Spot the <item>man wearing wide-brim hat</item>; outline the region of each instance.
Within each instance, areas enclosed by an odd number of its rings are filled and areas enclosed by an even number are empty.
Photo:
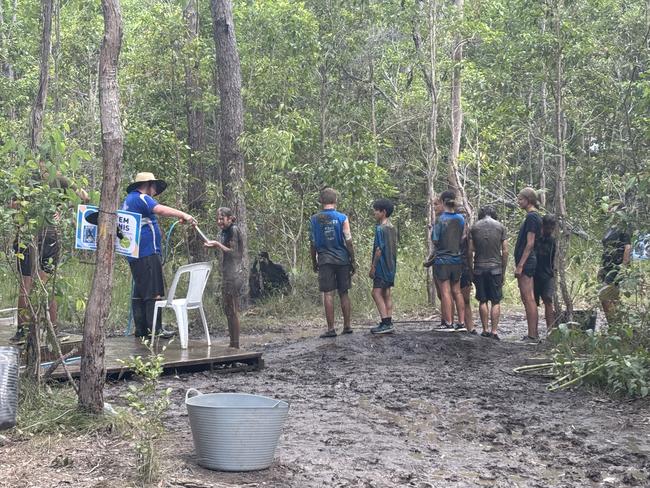
[[[132,298],[132,306],[136,337],[144,337],[150,335],[153,324],[155,301],[165,295],[162,264],[161,247],[162,236],[158,222],[158,217],[168,217],[180,219],[181,222],[195,225],[196,221],[192,216],[184,212],[158,203],[154,197],[161,194],[167,187],[166,182],[155,177],[153,173],[143,172],[137,174],[133,181],[127,187],[127,195],[122,206],[123,210],[142,214],[139,253],[139,258],[127,257],[130,267],[134,283],[134,290]],[[165,332],[162,328],[160,313],[154,329],[163,337],[171,337],[171,333]]]

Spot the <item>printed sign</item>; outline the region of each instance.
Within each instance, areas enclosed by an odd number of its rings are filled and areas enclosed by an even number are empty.
[[[647,234],[641,234],[636,241],[633,246],[632,253],[632,258],[635,260],[650,260],[650,234],[646,233]]]
[[[136,213],[119,210],[117,212],[117,225],[120,232],[115,241],[115,249],[118,254],[130,257],[137,258],[139,254],[141,219],[141,215]],[[97,250],[97,229],[96,220],[99,207],[88,205],[79,205],[77,211],[77,222],[76,231],[75,248],[87,250]]]

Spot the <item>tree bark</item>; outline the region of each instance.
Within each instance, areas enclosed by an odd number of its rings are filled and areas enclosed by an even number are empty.
[[[428,1],[427,24],[429,39],[426,59],[423,52],[420,31],[419,18],[424,15],[422,0],[419,1],[413,28],[413,38],[415,47],[419,60],[419,66],[427,89],[427,93],[430,105],[427,136],[428,142],[425,158],[425,169],[427,200],[427,228],[426,239],[428,254],[432,253],[434,248],[430,237],[432,228],[435,223],[435,213],[433,207],[433,202],[436,196],[435,185],[438,168],[438,153],[437,136],[438,114],[439,107],[438,102],[437,56],[438,40],[437,34],[438,20],[438,5],[437,0]],[[429,267],[427,271],[427,293],[429,303],[435,306],[437,294],[433,274],[433,268]]]
[[[116,213],[118,207],[119,189],[122,168],[123,148],[123,135],[119,110],[118,65],[122,36],[122,22],[119,0],[101,0],[104,19],[104,35],[100,52],[100,84],[99,88],[102,141],[103,170],[98,228],[98,241],[95,273],[84,320],[84,330],[82,347],[79,404],[82,409],[95,413],[101,413],[103,409],[103,390],[105,379],[104,350],[104,325],[109,313],[113,280],[113,268],[115,255]]]
[[[203,95],[199,77],[200,69],[200,59],[194,46],[199,35],[199,21],[197,0],[188,0],[183,14],[187,31],[186,41],[188,50],[192,54],[185,57],[185,72],[186,104],[188,131],[188,145],[190,149],[188,164],[188,188],[187,197],[189,212],[198,219],[205,214],[207,181],[209,180],[209,173],[206,169],[203,157],[205,146],[205,113],[200,107]],[[202,240],[197,233],[191,232],[189,236],[189,249],[191,262],[201,262],[207,260],[207,253]]]
[[[42,31],[40,51],[40,67],[39,84],[35,99],[32,107],[30,121],[30,148],[33,150],[37,148],[41,141],[43,129],[43,118],[48,90],[49,70],[49,60],[51,49],[51,39],[53,8],[53,0],[42,0],[41,4],[42,14]]]
[[[566,257],[568,252],[570,236],[571,234],[566,221],[566,171],[565,122],[563,108],[563,85],[564,81],[562,23],[563,0],[557,0],[555,15],[556,55],[555,64],[556,71],[555,90],[555,134],[557,149],[557,163],[555,197],[555,211],[560,227],[560,233],[556,258],[556,268],[558,272],[559,281],[562,298],[567,311],[568,319],[571,320],[573,309],[573,302],[568,289],[566,270]]]
[[[218,86],[220,101],[220,148],[219,155],[221,170],[223,196],[225,204],[231,208],[236,216],[243,240],[243,265],[246,272],[245,283],[242,296],[247,296],[249,264],[247,241],[248,234],[246,221],[247,211],[245,199],[245,168],[243,154],[237,141],[243,132],[243,104],[241,92],[241,70],[234,25],[231,0],[211,0],[214,39],[216,48],[216,60],[218,75]]]
[[[460,180],[458,167],[463,121],[463,114],[461,100],[461,71],[463,55],[463,41],[460,34],[456,34],[452,49],[452,56],[453,65],[451,87],[451,148],[449,160],[448,179],[449,187],[455,190],[465,206],[469,216],[473,216],[473,210],[466,196],[464,187]],[[463,17],[464,0],[454,0],[454,4],[456,8],[458,17]]]

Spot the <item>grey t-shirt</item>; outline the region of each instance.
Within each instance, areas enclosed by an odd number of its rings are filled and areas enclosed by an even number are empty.
[[[474,248],[474,267],[476,271],[488,270],[495,272],[502,269],[502,257],[501,253],[503,241],[507,240],[507,233],[504,225],[488,216],[478,222],[471,228],[470,233]]]

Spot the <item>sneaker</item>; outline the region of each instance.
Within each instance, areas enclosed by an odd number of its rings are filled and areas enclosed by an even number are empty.
[[[21,328],[16,331],[16,333],[9,340],[10,343],[16,344],[20,344],[25,342],[26,338],[26,334],[25,329]]]
[[[482,337],[489,338],[493,335],[491,333],[487,331],[482,331],[480,335]]]
[[[490,333],[490,338],[494,339],[498,341],[500,341],[500,338],[497,333]]]
[[[450,323],[447,323],[444,321],[443,320],[438,328],[438,329],[445,330],[453,330],[455,329],[454,325]]]
[[[540,343],[540,341],[539,337],[533,337],[526,335],[527,336],[523,336],[521,340],[522,342],[532,344],[536,344]]]
[[[351,334],[353,333],[353,329],[350,327],[348,328],[343,328],[341,334]]]
[[[452,327],[455,330],[459,330],[464,329],[466,328],[464,323],[454,323]]]
[[[391,324],[380,323],[375,327],[371,328],[370,332],[373,334],[384,334],[393,333],[394,331],[393,325]]]
[[[322,338],[333,338],[337,336],[337,334],[335,330],[333,328],[332,330],[328,330],[320,335],[319,337]]]
[[[162,339],[169,339],[173,338],[176,334],[176,332],[167,330],[163,328],[157,331],[157,337],[161,338]]]
[[[478,332],[477,332],[476,328],[475,328],[470,331],[469,332],[470,335],[473,335],[478,336]]]

